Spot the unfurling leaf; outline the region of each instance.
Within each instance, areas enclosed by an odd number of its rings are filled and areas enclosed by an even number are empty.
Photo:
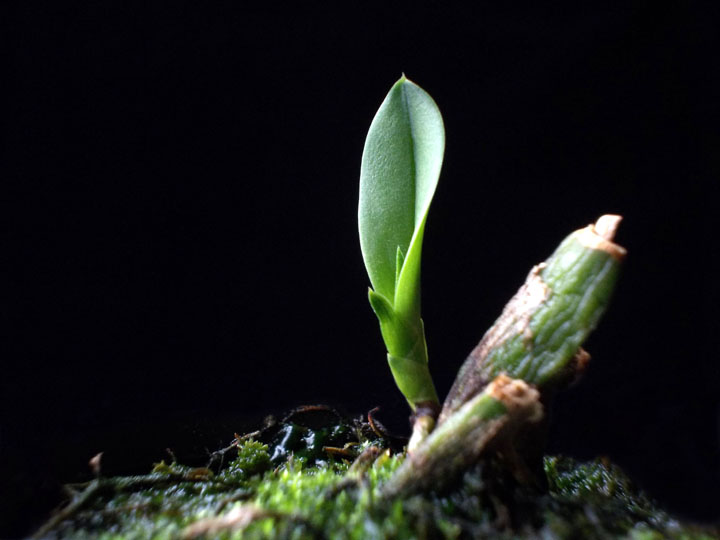
[[[391,368],[400,387],[413,408],[422,395],[424,400],[429,394],[436,401],[435,391],[426,366],[427,358],[424,332],[420,315],[420,269],[423,234],[429,208],[439,177],[444,151],[444,130],[441,115],[435,103],[427,93],[403,76],[391,89],[373,120],[365,144],[361,167],[359,213],[359,229],[362,253],[373,289],[370,295],[370,302],[380,321],[383,336],[390,357],[402,358],[401,364],[423,366],[415,372],[411,369],[396,373],[391,362]]]

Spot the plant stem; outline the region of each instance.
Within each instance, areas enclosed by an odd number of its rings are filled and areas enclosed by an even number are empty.
[[[505,428],[506,424],[516,424],[506,398],[505,388],[515,388],[524,405],[515,418],[538,418],[540,391],[546,399],[551,391],[575,378],[588,362],[589,356],[580,346],[596,325],[608,303],[625,250],[612,241],[621,217],[608,215],[601,217],[596,223],[569,235],[546,261],[534,267],[524,284],[506,306],[502,314],[464,363],[450,392],[433,431],[434,418],[416,417],[407,460],[390,481],[384,491],[388,496],[438,486],[454,477],[478,459],[492,439],[495,449],[503,448],[506,466],[516,476],[531,477],[523,472],[525,460],[539,448],[522,447],[521,436],[533,435],[536,430],[526,429],[517,437]],[[498,438],[501,428],[505,436]]]
[[[581,344],[595,327],[607,306],[619,272],[620,264],[626,253],[624,249],[612,241],[621,218],[613,215],[604,215],[597,222],[569,235],[546,261],[533,268],[524,284],[506,306],[501,315],[465,361],[445,402],[439,420],[440,425],[469,399],[476,395],[498,374],[505,373],[514,378],[520,378],[544,391],[560,386],[575,377],[579,364],[572,359],[578,359]]]
[[[466,403],[447,421],[436,428],[407,458],[383,488],[382,496],[386,498],[409,494],[431,488],[437,489],[455,478],[457,473],[475,462],[486,447],[501,431],[507,431],[515,424],[539,420],[542,416],[542,407],[539,402],[539,393],[522,381],[500,375],[487,386],[484,391]]]

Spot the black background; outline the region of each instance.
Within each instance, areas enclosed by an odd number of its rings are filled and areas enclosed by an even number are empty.
[[[624,467],[649,493],[681,516],[708,522],[720,516],[720,370],[718,357],[717,148],[717,12],[703,8],[639,3],[614,9],[588,7],[517,10],[442,6],[395,12],[362,4],[255,11],[229,2],[198,6],[186,1],[139,7],[120,2],[54,3],[23,2],[11,12],[5,70],[4,187],[10,206],[3,250],[8,262],[2,316],[10,334],[0,382],[3,526],[16,535],[53,502],[56,483],[87,477],[87,458],[102,450],[108,471],[145,470],[170,446],[180,454],[219,446],[263,414],[310,402],[329,402],[357,414],[379,405],[381,419],[398,431],[407,431],[407,410],[388,373],[378,329],[366,299],[367,282],[357,240],[356,212],[359,165],[365,133],[383,97],[402,71],[433,95],[444,116],[447,136],[445,163],[426,232],[423,268],[423,308],[433,375],[441,396],[448,391],[459,365],[536,262],[543,260],[566,234],[611,211],[626,217],[617,238],[630,252],[611,308],[587,346],[594,359],[583,383],[558,398],[549,450],[585,459],[604,454]]]

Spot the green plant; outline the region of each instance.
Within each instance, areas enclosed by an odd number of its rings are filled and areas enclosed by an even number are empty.
[[[391,89],[373,120],[366,140],[362,159],[360,183],[359,226],[362,253],[372,287],[369,291],[369,302],[379,320],[382,334],[388,352],[387,359],[397,385],[414,411],[421,404],[437,407],[439,402],[428,368],[428,357],[420,306],[420,271],[423,235],[429,209],[441,170],[445,139],[442,118],[435,103],[429,95],[403,75]]]
[[[439,411],[439,403],[428,367],[428,357],[420,306],[420,274],[423,235],[429,209],[441,170],[445,138],[441,115],[432,97],[403,76],[392,87],[370,126],[363,153],[360,180],[359,227],[363,257],[373,288],[369,290],[370,305],[378,317],[387,352],[387,359],[397,385],[406,398],[414,414],[413,435],[409,444],[412,453],[434,430]],[[534,268],[526,282],[462,367],[439,416],[440,425],[470,400],[482,393],[496,377],[504,375],[548,393],[561,386],[587,363],[588,355],[580,347],[597,323],[609,301],[625,250],[612,242],[621,216],[605,215],[595,223],[568,236],[548,260]],[[446,426],[434,438],[433,444],[447,445],[455,439],[444,434]]]
[[[612,241],[621,217],[608,214],[566,237],[548,259],[532,268],[526,280],[462,366],[441,411],[427,365],[427,352],[420,310],[420,260],[424,227],[440,170],[444,144],[443,122],[433,100],[403,76],[392,88],[372,123],[363,155],[359,217],[363,254],[371,281],[370,302],[379,320],[394,378],[415,413],[414,433],[406,452],[397,453],[397,443],[368,412],[368,422],[337,417],[330,424],[302,423],[302,414],[327,410],[317,406],[300,408],[279,422],[266,421],[264,428],[236,438],[230,446],[213,453],[206,467],[193,468],[173,462],[157,464],[150,474],[131,477],[98,477],[69,491],[73,498],[33,536],[85,538],[488,538],[720,538],[716,532],[682,525],[637,491],[619,469],[602,460],[584,464],[562,457],[543,457],[543,418],[554,393],[581,374],[590,357],[581,347],[607,307],[626,250]],[[225,465],[224,456],[237,450],[237,458]]]

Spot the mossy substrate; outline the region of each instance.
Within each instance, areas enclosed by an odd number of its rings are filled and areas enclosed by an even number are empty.
[[[406,456],[392,449],[392,441],[366,423],[341,421],[315,428],[288,420],[256,434],[257,439],[238,437],[230,450],[216,454],[209,467],[196,468],[160,461],[147,476],[98,478],[77,489],[62,518],[41,532],[43,538],[109,539],[254,538],[611,538],[655,539],[670,538],[719,539],[718,531],[689,526],[674,519],[637,490],[619,468],[603,460],[581,463],[561,456],[545,457],[541,487],[530,488],[518,486],[494,459],[486,459],[469,470],[448,489],[384,500],[380,489]]]

